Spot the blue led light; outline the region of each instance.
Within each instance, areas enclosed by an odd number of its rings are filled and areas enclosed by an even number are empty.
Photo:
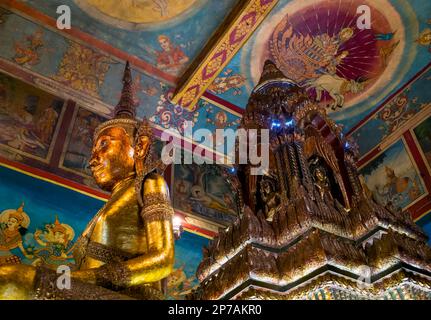
[[[233,167],[231,168],[230,169],[231,174],[232,173],[236,173],[236,169],[237,168]]]
[[[286,121],[285,125],[288,127],[290,127],[294,126],[294,120],[292,119],[287,121]]]
[[[277,128],[281,127],[281,123],[277,121],[273,121],[271,124],[271,129],[276,128]]]

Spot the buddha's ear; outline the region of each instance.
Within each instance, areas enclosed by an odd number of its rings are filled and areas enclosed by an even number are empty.
[[[135,156],[139,159],[144,159],[147,154],[149,150],[151,140],[146,136],[144,135],[138,137],[137,142],[135,148]]]

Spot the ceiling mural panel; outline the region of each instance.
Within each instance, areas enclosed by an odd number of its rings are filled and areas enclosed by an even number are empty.
[[[405,145],[401,138],[362,168],[360,169],[360,173],[364,176],[365,182],[369,190],[373,195],[377,202],[385,206],[399,210],[405,210],[410,206],[428,194],[426,187],[411,155]]]
[[[173,166],[173,180],[172,193],[174,208],[181,212],[190,213],[211,222],[226,225],[234,221],[239,213],[237,206],[237,195],[227,181],[223,174],[227,169],[218,165],[209,165],[183,164]]]
[[[431,234],[431,215],[429,214],[423,217],[416,223],[424,230],[426,234]],[[431,244],[431,238],[429,238],[428,243],[430,246]]]
[[[145,61],[168,75],[179,76],[197,55],[213,33],[237,2],[236,0],[188,0],[174,1],[144,0],[135,1],[127,0],[116,1],[82,0],[47,0],[42,2],[37,0],[30,0],[25,3],[56,19],[57,17],[56,10],[59,5],[67,5],[71,7],[73,27],[81,30],[113,46]]]
[[[78,6],[90,14],[94,14],[99,19],[107,22],[116,21],[118,25],[125,23],[133,24],[137,27],[148,28],[153,28],[162,23],[168,22],[184,14],[188,11],[197,10],[202,3],[196,0],[109,0],[75,0]],[[102,15],[106,16],[104,20]]]
[[[216,129],[236,129],[240,122],[240,115],[235,112],[231,111],[219,104],[206,98],[201,98],[193,110],[190,111],[177,105],[175,105],[170,102],[173,92],[172,90],[167,90],[166,94],[162,95],[159,101],[155,113],[148,119],[161,128],[167,130],[173,135],[178,137],[185,138],[191,141],[191,138],[199,136],[199,140],[194,142],[196,145],[198,143],[212,150],[222,143],[216,140]]]
[[[64,110],[65,101],[11,77],[0,73],[0,153],[8,157],[17,158],[24,156],[36,159],[40,161],[48,163],[52,155],[54,143],[55,143]]]
[[[36,24],[15,14],[10,14],[5,22],[0,25],[0,35],[4,41],[0,41],[0,57],[16,65],[23,70],[35,73],[43,79],[35,79],[36,84],[50,87],[62,93],[67,93],[69,97],[101,113],[108,115],[116,104],[120,96],[122,85],[120,80],[124,69],[124,63],[113,59],[108,55],[95,50],[88,46],[66,38],[59,34]],[[162,93],[167,90],[165,84],[138,71],[134,70],[134,88],[136,96],[141,102],[141,107],[138,111],[139,117],[150,116],[155,109]]]
[[[363,156],[369,152],[382,141],[398,131],[410,120],[417,114],[431,107],[431,93],[429,89],[431,82],[431,68],[428,68],[418,79],[409,85],[390,100],[365,123],[353,132],[352,137],[358,142],[360,155]]]
[[[243,48],[221,73],[210,90],[221,98],[244,108],[252,89],[257,83],[265,59],[272,59],[286,75],[307,88],[308,92],[325,106],[333,119],[344,125],[346,131],[357,123],[429,63],[431,59],[427,31],[430,25],[431,2],[394,0],[368,1],[286,0],[281,0]],[[359,6],[365,4],[371,8],[371,29],[358,30],[356,22],[359,15],[355,12]],[[229,76],[234,77],[232,82],[221,89],[215,90],[218,81],[222,83]]]

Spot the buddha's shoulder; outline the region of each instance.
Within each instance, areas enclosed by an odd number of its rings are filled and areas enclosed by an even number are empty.
[[[168,195],[169,195],[169,190],[166,182],[163,176],[154,172],[149,174],[145,177],[144,184],[144,194],[155,193],[162,193]]]

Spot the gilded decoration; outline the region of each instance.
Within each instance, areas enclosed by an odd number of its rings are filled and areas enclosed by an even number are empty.
[[[65,84],[76,90],[81,91],[99,99],[100,97],[99,90],[103,83],[110,66],[113,61],[108,57],[91,49],[74,42],[69,42],[69,47],[63,57],[59,68],[56,75],[53,76],[56,80]]]
[[[189,75],[185,81],[177,91],[172,100],[183,108],[189,109],[193,109],[201,96],[231,59],[238,51],[252,33],[259,25],[279,0],[248,0],[237,15],[235,19],[223,33],[210,51],[206,53],[204,60],[200,63],[198,68],[193,71],[192,75]]]

